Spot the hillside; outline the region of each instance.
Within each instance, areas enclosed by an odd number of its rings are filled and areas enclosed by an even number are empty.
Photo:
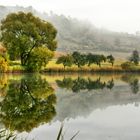
[[[107,30],[101,29],[96,28],[95,26],[90,23],[86,21],[81,21],[70,17],[66,17],[63,15],[58,15],[53,13],[49,14],[45,13],[40,13],[35,10],[31,7],[27,7],[27,8],[17,6],[15,7],[8,7],[0,6],[0,20],[2,20],[8,13],[13,12],[22,11],[27,12],[31,12],[36,15],[43,19],[47,20],[53,23],[56,28],[57,28],[58,32],[58,51],[65,52],[79,51],[83,52],[108,53],[106,54],[112,53],[117,56],[121,56],[120,55],[124,57],[129,55],[134,49],[140,50],[140,36],[138,35],[133,35],[126,33],[122,33],[112,32]]]

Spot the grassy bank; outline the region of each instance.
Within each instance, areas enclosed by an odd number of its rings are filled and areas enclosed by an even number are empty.
[[[115,73],[120,72],[140,72],[140,65],[136,66],[133,67],[133,68],[125,70],[121,68],[121,64],[125,61],[122,60],[119,60],[115,61],[114,66],[111,66],[111,64],[106,62],[107,63],[103,63],[102,62],[101,67],[100,67],[94,64],[89,67],[87,65],[80,68],[79,68],[75,65],[74,65],[71,67],[66,67],[65,70],[62,64],[56,64],[56,59],[51,60],[48,64],[47,64],[45,68],[42,68],[41,72],[47,73],[50,72],[59,72],[57,73],[62,72],[62,73],[65,72],[73,73],[76,72],[94,72],[92,73],[97,72],[117,72]],[[11,62],[8,68],[7,73],[24,73],[26,72],[24,68],[25,67],[22,67],[19,61],[15,61]]]
[[[71,67],[66,67],[65,70],[62,64],[57,65],[59,64],[56,64],[56,60],[55,59],[51,61],[50,61],[46,67],[41,71],[46,72],[140,72],[140,65],[136,66],[135,66],[132,68],[125,70],[121,68],[121,64],[125,62],[124,60],[119,60],[115,61],[114,65],[113,66],[109,63],[105,62],[107,63],[102,63],[100,68],[99,66],[98,66],[94,64],[93,63],[90,67],[86,65],[80,68],[79,68],[75,65],[74,65]]]

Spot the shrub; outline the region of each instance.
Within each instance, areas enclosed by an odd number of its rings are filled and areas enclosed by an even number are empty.
[[[135,67],[134,63],[130,62],[125,62],[121,64],[122,69],[126,70],[131,69],[133,69],[134,65]]]
[[[36,72],[40,71],[43,66],[45,67],[46,65],[53,56],[54,54],[52,50],[51,52],[48,48],[44,47],[37,47],[39,48],[35,48],[30,55],[29,59],[27,61],[26,70],[29,71],[35,71],[33,72],[37,71]]]

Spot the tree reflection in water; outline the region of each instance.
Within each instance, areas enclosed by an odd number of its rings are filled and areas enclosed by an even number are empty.
[[[139,80],[138,79],[134,79],[134,81],[130,83],[131,88],[133,93],[136,94],[138,93],[139,89]]]
[[[137,94],[139,91],[139,78],[138,80],[137,76],[133,75],[123,75],[121,79],[130,85],[132,92],[132,93]]]
[[[114,85],[114,81],[113,79],[106,82],[101,81],[101,79],[99,78],[95,80],[91,80],[90,78],[86,79],[78,77],[78,78],[73,80],[72,78],[65,78],[61,81],[62,80],[56,80],[56,82],[59,87],[69,89],[73,91],[74,92],[79,92],[81,90],[90,90],[88,91],[92,90],[103,89],[105,88],[112,89]]]
[[[18,130],[19,132],[26,131],[31,131],[32,129],[33,128],[38,126],[42,123],[46,123],[52,120],[56,113],[54,105],[56,102],[56,97],[54,93],[54,89],[50,86],[46,80],[41,78],[40,76],[27,76],[29,77],[25,77],[20,80],[12,80],[10,81],[6,96],[5,97],[1,102],[0,105],[1,110],[0,115],[1,122],[5,125],[6,128],[10,128],[12,130]]]

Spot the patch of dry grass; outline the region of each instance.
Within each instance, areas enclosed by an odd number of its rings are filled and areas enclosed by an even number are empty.
[[[62,64],[56,64],[56,59],[54,59],[48,63],[45,68],[45,71],[52,72],[65,72],[63,71],[68,72],[79,72],[79,71],[83,72],[81,71],[85,72],[89,72],[93,71],[91,72],[102,71],[117,71],[115,70],[120,71],[122,71],[122,69],[120,65],[122,65],[120,64],[124,62],[122,61],[116,61],[113,67],[110,63],[105,62],[107,63],[103,63],[102,62],[101,67],[97,66],[98,65],[92,64],[89,68],[87,65],[83,66],[80,68],[79,68],[75,65],[74,65],[71,67],[66,67],[65,70]]]

